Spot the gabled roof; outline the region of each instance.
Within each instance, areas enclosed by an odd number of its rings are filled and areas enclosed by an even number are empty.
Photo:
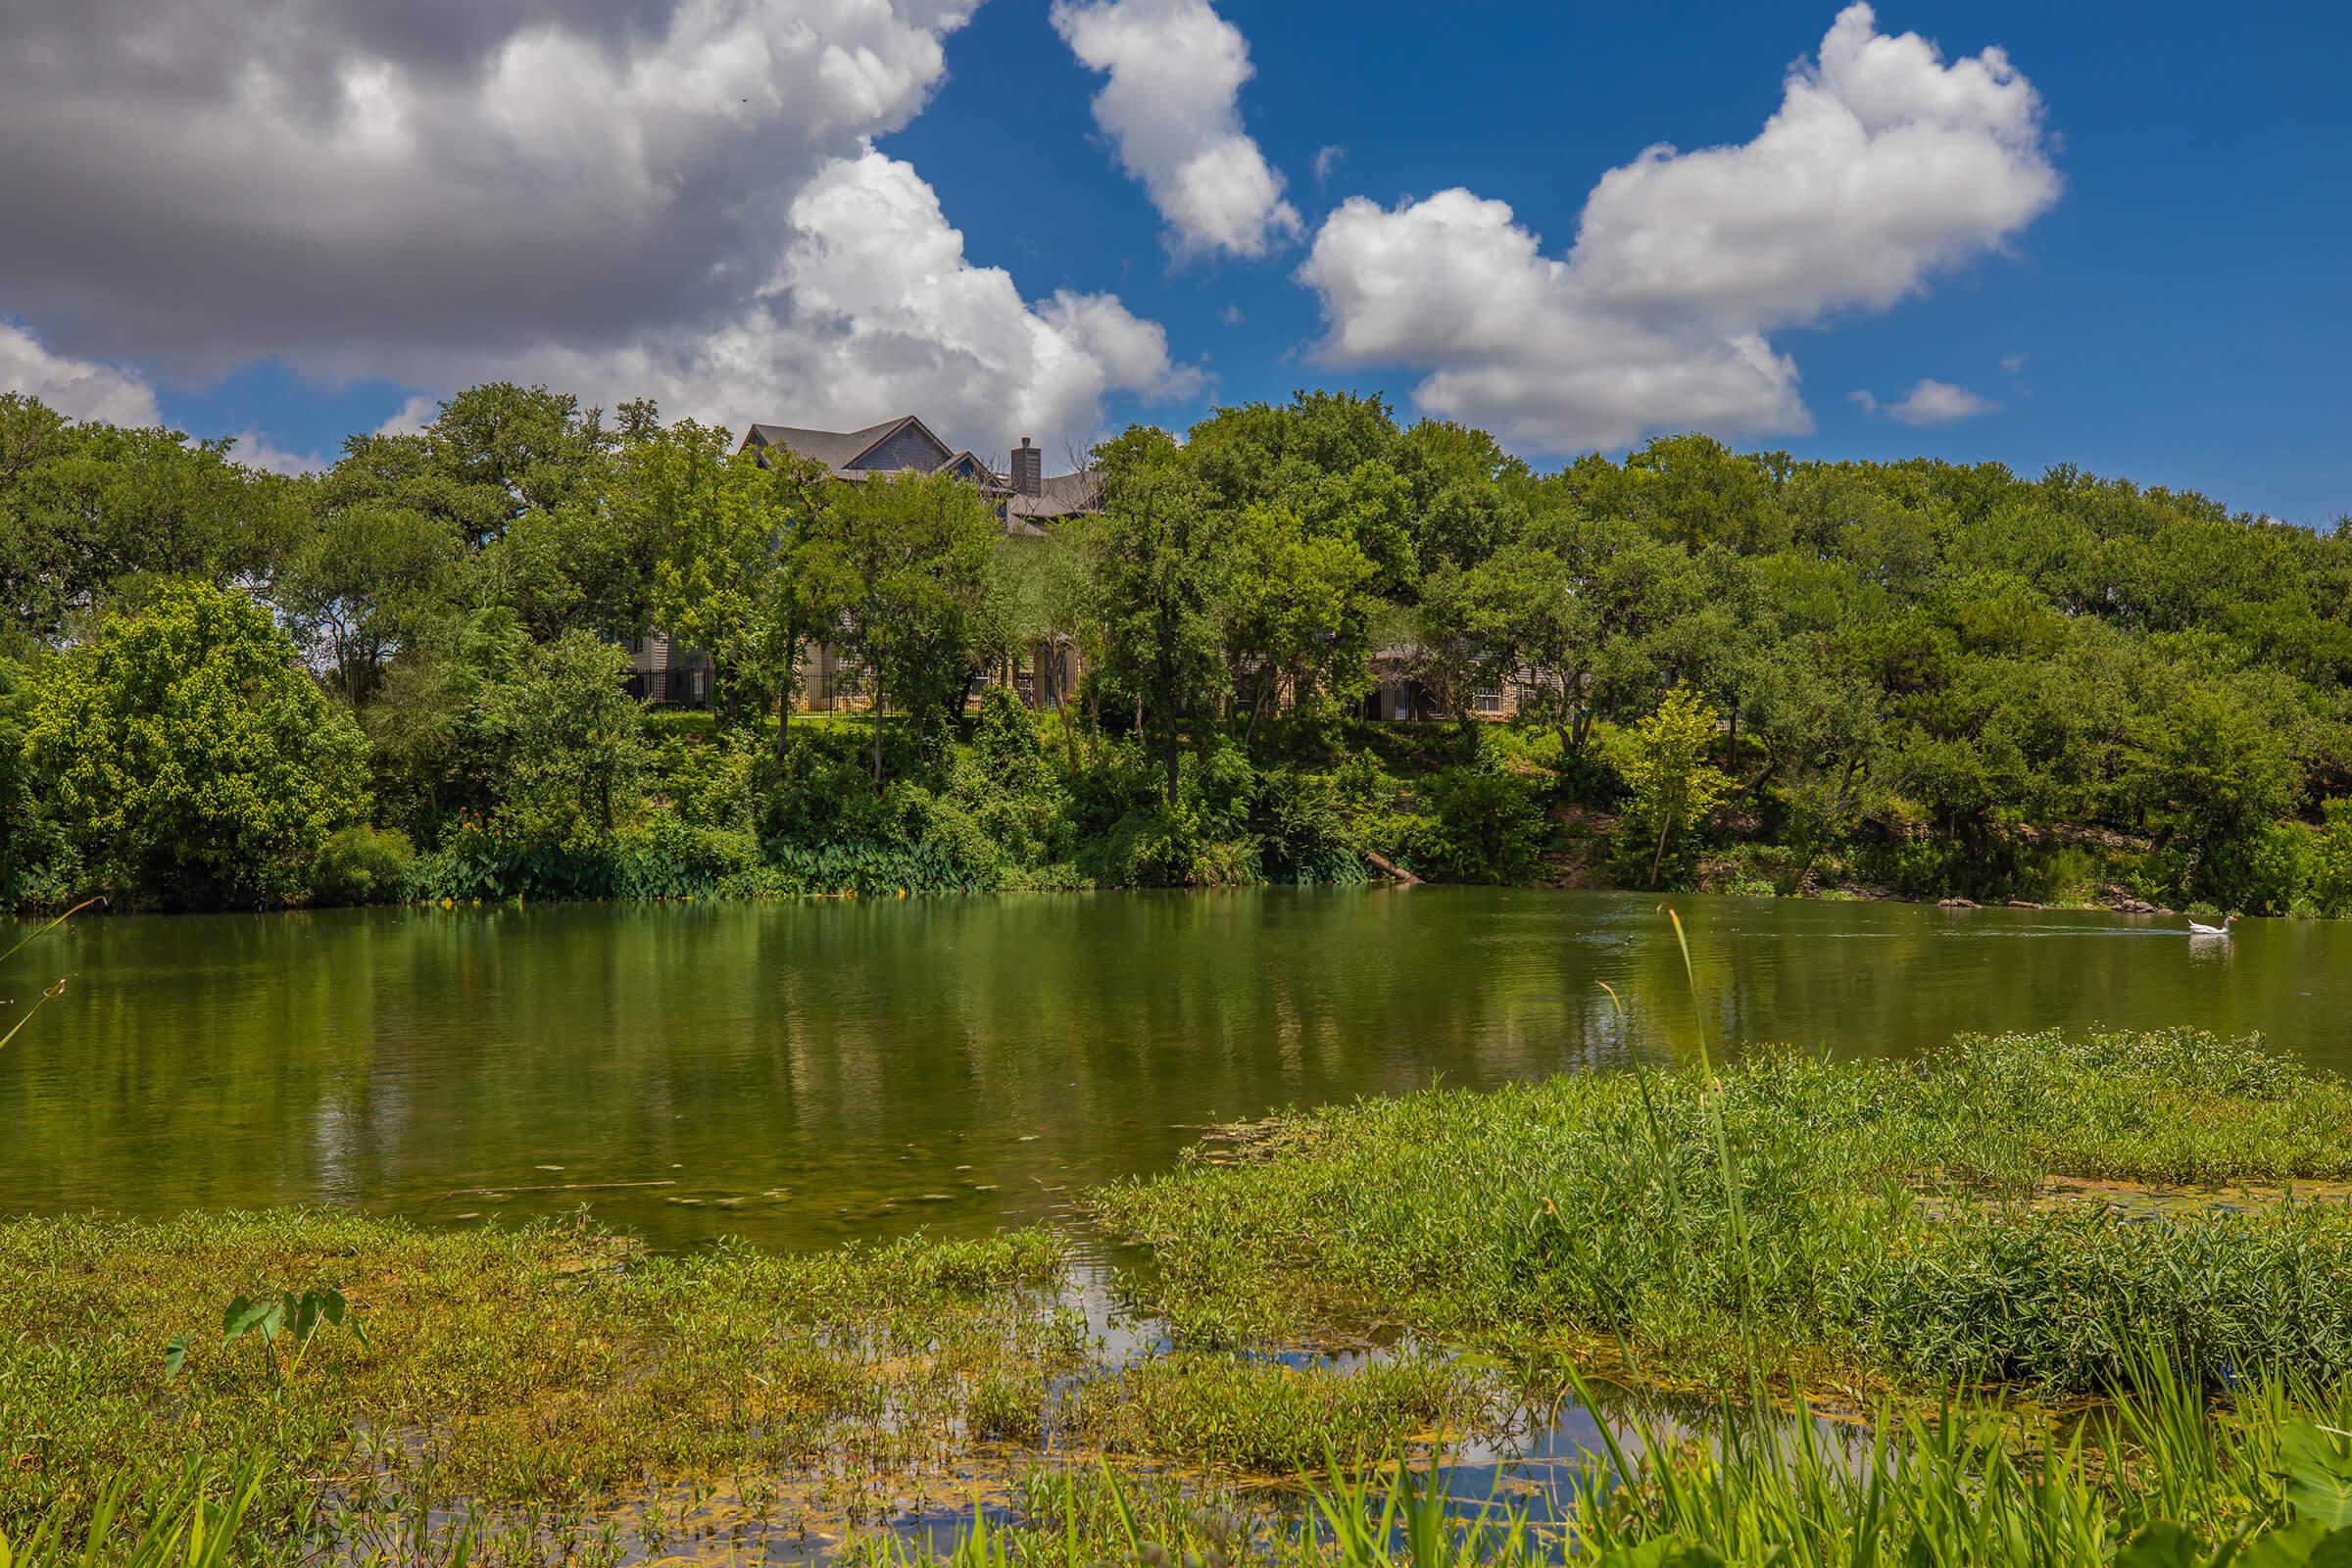
[[[911,427],[941,457],[927,471],[952,470],[967,463],[983,494],[1004,504],[1006,523],[1013,531],[1032,534],[1044,531],[1039,525],[1050,519],[1101,510],[1102,488],[1099,474],[1086,471],[1041,476],[1039,495],[1017,493],[1010,477],[968,449],[953,453],[920,418],[910,414],[855,431],[840,432],[763,423],[750,424],[742,447],[782,449],[824,466],[833,479],[857,483],[889,471],[859,466],[863,461]]]
[[[1039,496],[1014,494],[1008,503],[1008,514],[1015,518],[1051,518],[1099,510],[1102,504],[1102,484],[1100,475],[1093,471],[1077,471],[1058,475],[1046,475],[1041,478]]]
[[[953,462],[952,451],[917,416],[906,415],[855,431],[839,432],[754,422],[749,428],[743,446],[782,447],[801,457],[819,463],[836,474],[859,468],[861,460],[908,427],[917,430],[943,457],[943,462]]]
[[[967,463],[973,471],[990,486],[1002,487],[1007,482],[992,466],[970,450],[965,450],[955,455],[939,466],[944,469],[953,469]]]
[[[832,469],[844,468],[895,430],[909,416],[904,416],[852,432],[837,432],[770,424],[755,423],[750,426],[743,445],[785,448],[796,455],[819,463]]]

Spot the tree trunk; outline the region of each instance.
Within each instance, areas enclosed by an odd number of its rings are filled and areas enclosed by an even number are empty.
[[[1172,704],[1167,712],[1165,736],[1165,796],[1167,806],[1172,809],[1177,804],[1179,788],[1179,730],[1176,713]]]
[[[1250,719],[1245,736],[1245,746],[1252,745],[1265,705],[1267,693],[1270,683],[1261,670],[1258,690],[1253,701]]]
[[[1670,814],[1662,821],[1647,886],[1652,889],[1656,888],[1662,865],[1663,853],[1666,848],[1672,825],[1672,818]]]
[[[1859,756],[1848,759],[1837,797],[1833,798],[1832,810],[1841,812],[1850,794],[1854,778],[1860,760]],[[1797,869],[1792,886],[1800,889],[1818,856],[1820,846],[1819,833],[1810,835],[1805,855]]]
[[[878,794],[881,788],[883,777],[883,686],[877,674],[874,684],[869,716],[872,732],[871,762],[872,782]]]
[[[1067,665],[1063,651],[1057,647],[1053,649],[1054,706],[1056,718],[1063,733],[1066,756],[1070,773],[1074,776],[1079,770],[1075,715],[1070,711],[1069,693],[1064,683]]]

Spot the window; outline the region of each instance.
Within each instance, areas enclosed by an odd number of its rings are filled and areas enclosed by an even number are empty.
[[[1401,682],[1393,687],[1394,693],[1393,715],[1396,721],[1408,721],[1411,717],[1411,704],[1408,687]]]
[[[1500,686],[1475,688],[1473,695],[1473,704],[1475,711],[1486,714],[1499,714],[1502,707]]]

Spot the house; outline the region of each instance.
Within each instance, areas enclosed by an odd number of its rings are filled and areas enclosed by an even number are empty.
[[[1362,716],[1381,722],[1414,722],[1452,718],[1455,710],[1443,693],[1432,688],[1425,679],[1420,649],[1398,643],[1377,648],[1370,657],[1372,688],[1363,702]],[[1468,692],[1467,710],[1471,718],[1505,721],[1517,715],[1526,698],[1526,688],[1516,679],[1500,679],[1494,683],[1474,685]]]
[[[1087,469],[1052,476],[1043,472],[1044,453],[1026,435],[1010,453],[1008,469],[1001,474],[968,450],[954,451],[917,416],[908,415],[856,431],[840,432],[756,423],[750,426],[740,449],[758,452],[781,451],[822,464],[832,479],[856,483],[911,468],[926,473],[946,470],[971,481],[995,506],[1009,534],[1038,536],[1054,518],[1101,510],[1102,494],[1100,477]]]
[[[1009,537],[1042,537],[1054,520],[1102,509],[1101,477],[1086,469],[1052,476],[1044,473],[1044,452],[1025,435],[1009,455],[1009,467],[1001,473],[969,450],[953,450],[918,416],[906,415],[851,432],[760,423],[751,424],[738,451],[782,452],[820,464],[833,480],[857,484],[909,469],[929,474],[944,470],[971,482],[991,504]],[[654,631],[630,641],[632,695],[688,708],[708,705],[712,691],[708,658]],[[984,679],[1010,686],[1033,706],[1052,706],[1075,686],[1078,665],[1071,650],[1040,647]],[[832,648],[816,644],[801,660],[801,709],[821,711],[863,707],[866,701],[858,672],[841,662]]]
[[[631,697],[669,706],[693,708],[708,707],[713,693],[710,661],[700,651],[675,643],[666,633],[651,632],[624,641],[632,664],[624,687]]]
[[[1043,451],[1024,435],[1002,473],[969,450],[954,450],[917,416],[906,415],[850,432],[764,423],[751,423],[738,451],[785,453],[820,464],[832,480],[855,484],[908,470],[953,473],[974,485],[992,505],[1008,537],[1042,538],[1057,520],[1102,510],[1102,477],[1091,469],[1047,475]],[[656,631],[630,641],[632,695],[684,708],[707,706],[713,680],[708,659]],[[1371,655],[1372,688],[1362,703],[1362,716],[1390,723],[1450,718],[1455,706],[1425,683],[1417,649],[1396,644]],[[1082,668],[1073,649],[1040,645],[979,679],[972,696],[991,683],[1011,688],[1033,707],[1054,707],[1075,689]],[[815,644],[800,660],[800,709],[820,711],[861,710],[871,700],[858,675],[831,647]],[[1527,693],[1517,680],[1471,689],[1465,707],[1474,718],[1505,721],[1517,713]]]

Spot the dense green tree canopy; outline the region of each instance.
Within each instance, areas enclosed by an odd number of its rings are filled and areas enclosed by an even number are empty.
[[[123,894],[159,896],[178,905],[272,902],[301,889],[325,835],[366,810],[361,732],[296,664],[294,645],[266,609],[239,592],[189,581],[166,588],[140,611],[110,613],[90,640],[37,665],[22,743],[27,770],[94,886]]]
[[[1337,873],[1362,850],[1435,874],[1531,876],[1590,814],[1644,848],[1629,877],[1705,876],[1708,856],[1746,857],[1786,886],[1831,877],[1916,893],[2014,893],[2054,876],[2250,908],[2352,905],[2340,799],[2352,796],[2352,527],[2307,531],[2064,466],[2029,479],[1993,464],[1800,462],[1687,434],[1541,472],[1457,423],[1399,423],[1378,398],[1321,392],[1218,410],[1185,433],[1131,428],[1092,454],[1106,506],[1036,536],[953,478],[906,476],[853,484],[634,402],[612,420],[552,389],[496,383],[455,395],[416,433],[355,436],[326,472],[294,479],[241,467],[227,445],[71,421],[20,395],[0,405],[0,802],[12,818],[0,867],[11,900],[133,885],[162,900],[296,898],[315,834],[364,809],[445,871],[456,823],[495,839],[496,859],[432,885],[496,889],[530,855],[676,857],[684,840],[821,882],[872,848],[905,880],[1077,875],[1118,882]],[[714,730],[642,745],[621,644],[660,630],[709,662]],[[803,659],[820,645],[879,709],[862,719],[787,725]],[[1018,670],[1056,720],[1029,745],[999,701],[975,753],[974,677]],[[1657,759],[1667,739],[1700,808],[1662,807]],[[217,779],[182,799],[128,779],[178,765]],[[1408,732],[1367,720],[1376,680],[1384,706],[1441,721]],[[201,722],[165,700],[205,690]]]

